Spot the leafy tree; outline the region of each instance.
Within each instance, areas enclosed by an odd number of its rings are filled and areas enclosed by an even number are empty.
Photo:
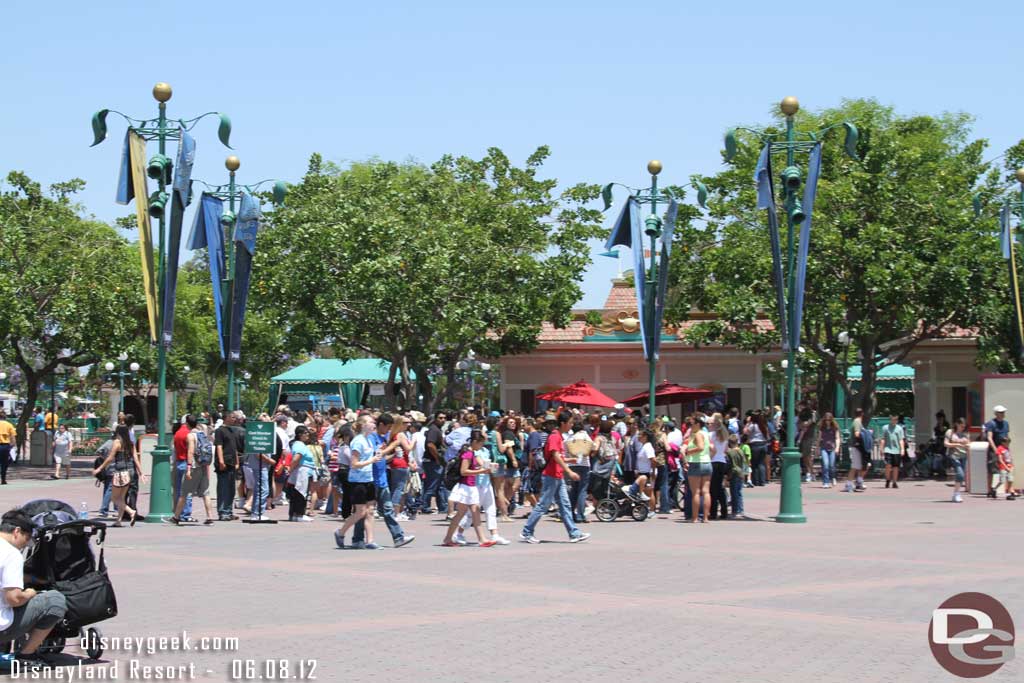
[[[968,115],[902,116],[872,100],[850,100],[835,109],[797,114],[797,127],[805,131],[850,119],[859,128],[858,161],[844,156],[840,129],[825,134],[822,171],[813,218],[801,344],[818,357],[831,382],[844,382],[852,403],[872,414],[877,371],[903,360],[920,341],[944,337],[956,328],[971,328],[983,321],[999,268],[999,254],[992,228],[974,220],[970,196],[971,187],[996,182],[982,156],[987,142],[972,139]],[[716,320],[701,322],[688,332],[687,339],[695,344],[726,342],[754,351],[778,342],[778,335],[759,333],[753,323],[766,312],[774,318],[769,239],[763,210],[756,209],[756,189],[752,179],[761,144],[751,135],[741,139],[738,153],[726,170],[706,180],[714,199],[707,225],[691,224],[679,235],[684,248],[676,251],[672,266],[673,305],[668,313],[673,320],[687,320],[692,309],[718,314]],[[854,395],[844,375],[844,349],[839,336],[845,330],[852,340],[851,358],[862,357],[863,379],[859,393]],[[780,120],[769,129],[778,133]]]
[[[79,207],[71,201],[73,193],[85,185],[77,179],[51,186],[49,196],[25,174],[14,171],[7,176],[7,187],[0,192],[0,301],[0,346],[18,367],[26,390],[26,403],[18,422],[19,443],[23,439],[28,416],[37,399],[39,383],[48,379],[52,373],[88,365],[117,352],[135,338],[146,334],[138,248],[121,238],[113,227],[84,217]]]
[[[326,165],[314,154],[304,181],[289,190],[288,203],[271,214],[268,228],[261,234],[254,267],[253,307],[275,317],[277,326],[287,330],[291,347],[314,350],[319,343],[332,344],[340,357],[367,355],[390,360],[393,373],[387,389],[388,404],[407,403],[421,393],[428,411],[455,387],[456,364],[471,348],[483,357],[528,351],[535,344],[543,320],[564,324],[581,293],[579,284],[590,257],[586,240],[600,235],[600,214],[583,206],[598,195],[598,186],[578,185],[556,195],[557,180],[537,178],[549,149],[541,147],[519,168],[494,147],[481,160],[445,156],[433,165],[368,161],[340,170]],[[445,376],[445,395],[435,397],[430,377]],[[418,387],[413,387],[410,370],[416,371]]]

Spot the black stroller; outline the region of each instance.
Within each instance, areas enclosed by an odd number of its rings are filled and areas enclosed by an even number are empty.
[[[614,476],[608,492],[608,497],[598,501],[594,513],[600,522],[613,522],[621,516],[629,515],[634,521],[641,522],[646,521],[650,509],[647,503],[630,498],[621,489],[621,482]]]
[[[68,639],[76,639],[86,645],[85,650],[90,659],[99,659],[103,653],[100,631],[90,625],[117,615],[116,597],[105,566],[103,545],[107,526],[101,522],[77,519],[73,507],[59,500],[40,499],[29,502],[22,507],[35,523],[34,542],[24,563],[25,586],[39,590],[57,590],[65,596],[67,603],[67,612],[62,622],[56,626],[39,650],[43,653],[54,654],[62,652]],[[91,546],[93,537],[100,550],[98,563]]]

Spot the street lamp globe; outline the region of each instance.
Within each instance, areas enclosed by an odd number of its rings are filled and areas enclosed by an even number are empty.
[[[483,362],[479,364],[479,366],[482,371],[488,371],[491,369],[491,365],[489,363]]]
[[[154,85],[152,92],[154,99],[162,103],[164,103],[171,99],[172,93],[172,87],[167,83],[163,82],[159,82]]]
[[[127,360],[129,355],[125,352],[121,352],[118,356],[118,360],[123,362]]]
[[[131,372],[135,373],[139,371],[140,367],[139,363],[136,362],[132,362],[129,367]]]
[[[240,161],[238,157],[234,155],[231,155],[226,158],[225,163],[225,167],[231,172],[237,171],[240,167]]]
[[[838,342],[843,346],[849,346],[852,341],[848,331],[844,331],[839,333],[838,338]]]
[[[661,160],[650,160],[647,165],[647,169],[650,174],[655,176],[659,174],[663,170],[663,166]]]
[[[183,366],[183,371],[184,373],[188,373],[190,372],[190,368],[188,365],[184,365],[186,366]]]
[[[781,362],[781,366],[784,370],[788,368],[789,364],[788,359],[783,359]]]
[[[248,370],[243,373],[243,379],[247,381],[251,379],[251,374]]]
[[[7,376],[8,375],[4,372],[0,371],[0,381],[2,381],[6,380]]]
[[[1015,171],[1015,176],[1018,182],[1024,185],[1024,168],[1020,168]]]
[[[107,372],[112,372],[114,369],[114,363],[108,361],[108,362],[105,363],[104,367]]]
[[[470,364],[466,361],[459,361],[457,364],[457,369],[460,370],[464,371],[468,369]]]
[[[800,107],[798,99],[794,96],[785,96],[780,104],[780,109],[785,116],[793,116],[798,112]]]

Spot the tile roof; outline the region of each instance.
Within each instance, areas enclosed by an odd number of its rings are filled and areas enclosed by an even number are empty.
[[[635,290],[631,283],[625,284],[621,284],[613,281],[613,285],[604,304],[603,308],[615,312],[622,311],[631,312],[637,310],[638,305]]]

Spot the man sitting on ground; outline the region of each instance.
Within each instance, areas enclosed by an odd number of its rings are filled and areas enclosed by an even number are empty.
[[[52,590],[39,593],[33,588],[25,589],[22,552],[31,540],[34,527],[31,518],[21,509],[11,509],[0,518],[0,591],[0,644],[21,639],[25,634],[29,634],[28,640],[22,645],[18,658],[23,665],[34,667],[44,663],[37,651],[49,633],[64,617],[67,608],[64,594]]]

